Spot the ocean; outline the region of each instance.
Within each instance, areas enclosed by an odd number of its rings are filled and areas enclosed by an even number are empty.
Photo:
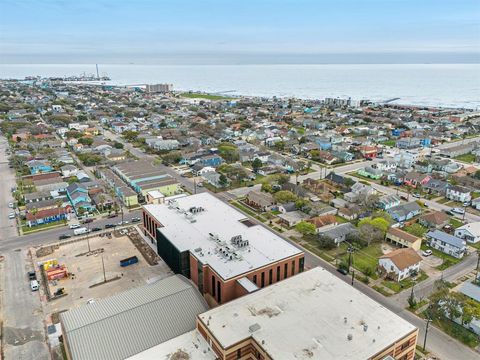
[[[192,90],[234,95],[276,97],[292,97],[312,99],[321,99],[329,97],[351,98],[355,100],[366,99],[379,102],[399,98],[392,103],[416,105],[480,109],[480,64],[374,64],[278,65],[137,65],[99,64],[100,75],[107,75],[113,80],[108,83],[119,85],[128,85],[164,83],[174,84],[174,89],[185,91]],[[95,64],[0,64],[0,78],[22,78],[26,76],[68,76],[95,73]]]

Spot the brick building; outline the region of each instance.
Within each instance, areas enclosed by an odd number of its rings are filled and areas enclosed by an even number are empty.
[[[182,274],[193,281],[211,304],[221,304],[290,277],[304,270],[304,253],[300,250],[264,227],[253,223],[240,212],[208,193],[203,193],[168,201],[164,204],[152,204],[143,206],[143,220],[144,234],[148,236],[156,243],[158,253],[175,273]]]

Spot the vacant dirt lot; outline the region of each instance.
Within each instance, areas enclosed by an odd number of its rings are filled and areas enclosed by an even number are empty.
[[[42,296],[45,312],[49,314],[69,309],[86,303],[91,299],[99,299],[107,297],[134,287],[142,285],[172,275],[172,273],[166,264],[161,259],[158,265],[150,266],[145,260],[127,236],[114,237],[110,238],[97,236],[92,236],[87,240],[82,240],[60,246],[53,253],[34,259],[37,264],[50,259],[56,259],[60,265],[66,265],[71,275],[67,278],[48,282],[52,296],[58,288],[64,288],[67,295],[47,302],[46,296]],[[120,267],[120,260],[136,255],[139,259],[138,263],[125,267]],[[102,258],[105,270],[106,284],[104,280]]]

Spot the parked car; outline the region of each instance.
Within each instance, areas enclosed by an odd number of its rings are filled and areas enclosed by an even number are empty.
[[[451,211],[457,214],[462,214],[462,216],[465,212],[465,209],[456,207],[454,209],[453,207]]]
[[[104,227],[105,229],[114,228],[116,227],[116,224],[106,224]]]
[[[415,198],[420,198],[421,197],[420,194],[416,193],[414,193],[411,195]]]
[[[15,213],[11,212],[13,213],[9,213],[8,217],[10,218],[8,219],[15,219]]]
[[[11,202],[9,202],[8,207],[10,208],[14,208],[14,204]]]
[[[82,221],[84,222],[81,223],[85,224],[93,222],[95,220],[92,218],[88,218]]]
[[[30,284],[31,291],[38,291],[39,289],[39,284],[37,280],[32,280],[31,279]]]
[[[63,234],[59,236],[59,240],[67,239],[73,236],[70,234]]]
[[[116,225],[120,226],[125,225],[129,223],[127,220],[123,220],[125,221],[121,221]]]
[[[78,224],[70,224],[69,227],[71,229],[75,229],[80,228],[81,225],[77,223]]]
[[[432,250],[426,249],[428,250],[424,250],[422,253],[423,256],[427,257],[431,255],[432,255]]]
[[[139,217],[134,217],[136,218],[132,218],[131,221],[133,223],[140,222],[141,220],[141,218]]]
[[[109,215],[108,214],[107,218],[114,218],[118,216],[119,215],[114,213]]]
[[[37,280],[36,274],[35,271],[29,271],[27,274],[27,275],[30,281],[31,280]]]
[[[348,271],[346,269],[342,268],[337,268],[337,271],[342,274],[345,275],[349,274],[348,273]]]
[[[92,232],[97,232],[102,230],[102,228],[98,227],[94,227],[96,228],[92,228],[91,231]]]

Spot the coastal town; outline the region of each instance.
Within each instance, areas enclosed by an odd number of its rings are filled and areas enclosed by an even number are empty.
[[[392,98],[381,103],[347,98],[306,99],[235,96],[229,94],[177,91],[172,84],[151,84],[144,86],[119,86],[52,78],[33,77],[22,80],[0,80],[0,200],[0,274],[2,329],[1,354],[7,359],[34,358],[71,359],[378,359],[479,359],[480,345],[480,113],[469,109],[420,107],[397,104]]]

